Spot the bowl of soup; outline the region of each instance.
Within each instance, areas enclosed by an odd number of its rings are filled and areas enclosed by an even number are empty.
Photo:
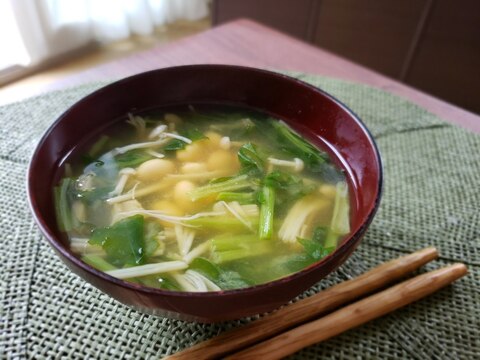
[[[342,264],[359,243],[379,205],[382,183],[381,160],[373,138],[359,118],[342,103],[320,89],[288,76],[259,69],[222,65],[193,65],[160,69],[132,76],[101,88],[72,105],[46,132],[33,155],[28,172],[28,196],[34,217],[45,237],[63,262],[76,274],[119,301],[142,312],[194,321],[213,322],[239,318],[270,311],[288,302]]]

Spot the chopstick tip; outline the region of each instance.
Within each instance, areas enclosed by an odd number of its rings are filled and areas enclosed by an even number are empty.
[[[433,246],[432,246],[425,248],[418,251],[418,252],[423,254],[427,256],[432,259],[435,259],[439,257],[439,253],[437,248]]]
[[[466,275],[468,273],[468,269],[466,265],[463,263],[455,263],[451,265],[451,269],[457,272],[458,272],[459,275],[462,276]]]

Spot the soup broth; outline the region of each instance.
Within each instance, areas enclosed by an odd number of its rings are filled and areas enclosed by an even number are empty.
[[[158,111],[137,115],[128,114],[127,119],[113,126],[84,150],[71,157],[65,167],[65,175],[54,190],[57,216],[61,229],[67,233],[71,248],[86,263],[115,277],[152,287],[178,291],[216,291],[248,287],[281,278],[309,266],[331,253],[350,231],[350,201],[344,172],[333,164],[327,153],[309,143],[283,122],[262,113],[242,108],[198,106],[173,109],[169,112]]]

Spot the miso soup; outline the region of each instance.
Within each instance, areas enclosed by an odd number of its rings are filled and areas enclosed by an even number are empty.
[[[68,236],[71,248],[86,263],[114,277],[156,288],[180,291],[217,291],[247,287],[278,279],[303,269],[330,254],[350,231],[350,203],[347,182],[343,171],[335,165],[327,152],[311,144],[282,121],[250,109],[196,105],[140,114],[129,114],[68,159],[64,166],[65,174],[54,191],[58,222]]]

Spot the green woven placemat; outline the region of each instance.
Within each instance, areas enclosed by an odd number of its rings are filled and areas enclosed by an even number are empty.
[[[381,207],[363,242],[346,264],[304,294],[309,295],[331,285],[352,277],[384,261],[429,245],[437,246],[441,253],[441,259],[425,268],[430,269],[457,261],[467,263],[470,274],[453,285],[417,303],[325,342],[305,349],[292,357],[300,359],[325,358],[356,359],[360,358],[471,359],[480,355],[480,192],[478,186],[480,137],[444,122],[422,109],[406,101],[376,89],[333,79],[297,73],[293,75],[320,87],[336,96],[353,109],[363,119],[377,140],[383,157],[385,170],[385,189]],[[90,84],[44,95],[0,108],[0,298],[0,357],[13,358],[159,358],[210,337],[226,329],[245,323],[248,319],[213,325],[184,322],[146,315],[132,310],[110,298],[68,271],[44,240],[33,222],[26,202],[25,178],[28,159],[44,130],[70,105],[103,84]]]

